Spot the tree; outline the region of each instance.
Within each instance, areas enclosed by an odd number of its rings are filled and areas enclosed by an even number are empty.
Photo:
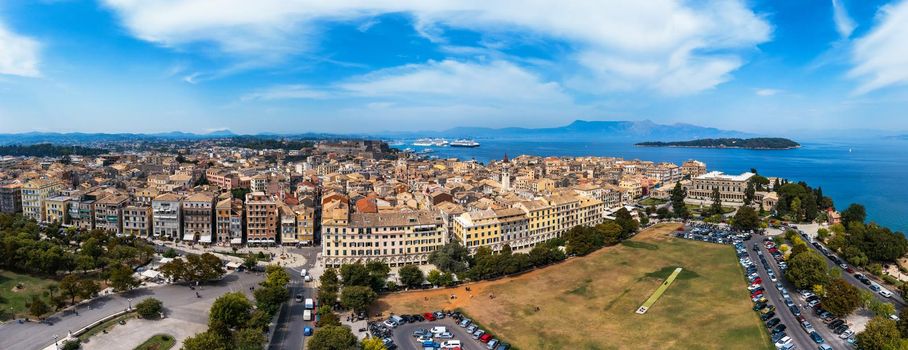
[[[78,276],[71,274],[64,276],[62,280],[60,281],[59,288],[62,294],[70,298],[71,299],[70,303],[73,304],[75,303],[75,298],[80,295],[80,280]]]
[[[276,265],[267,265],[266,268],[266,279],[260,284],[263,286],[279,287],[283,288],[289,283],[290,277],[288,273],[282,268]]]
[[[244,328],[233,333],[232,340],[232,349],[243,350],[260,350],[264,348],[265,338],[263,332],[257,329],[249,328]]]
[[[171,280],[175,282],[180,281],[186,281],[191,278],[188,267],[185,261],[181,259],[175,259],[162,265],[159,270],[164,277]]]
[[[32,294],[29,298],[27,305],[30,314],[38,318],[41,318],[41,316],[51,311],[50,306],[37,294]]]
[[[335,269],[331,268],[325,270],[325,271],[320,278],[320,285],[318,293],[319,302],[324,305],[334,306],[337,300],[339,289],[339,282]]]
[[[605,245],[610,245],[615,244],[621,241],[622,237],[623,229],[619,224],[612,220],[605,220],[604,222],[596,226],[595,228],[602,237],[603,241]]]
[[[219,335],[214,333],[210,331],[203,332],[187,338],[183,342],[182,350],[226,350],[227,346],[226,341]]]
[[[279,309],[280,305],[286,301],[289,297],[289,291],[283,286],[273,286],[267,285],[260,288],[255,289],[253,293],[256,303],[257,308],[266,312],[267,314],[272,315]]]
[[[124,291],[132,289],[139,286],[141,282],[133,276],[133,271],[128,267],[119,263],[110,270],[110,285],[117,291]]]
[[[897,323],[897,327],[899,330],[902,338],[908,338],[908,308],[903,308],[899,314],[899,320]]]
[[[327,305],[321,305],[318,309],[318,315],[320,315],[320,319],[318,323],[319,327],[336,326],[340,326],[341,324],[339,319],[337,315],[333,312],[331,307]]]
[[[760,226],[760,219],[758,215],[755,210],[751,207],[745,205],[738,209],[734,217],[733,223],[733,227],[740,230],[757,230]]]
[[[680,182],[676,182],[675,186],[672,190],[670,194],[671,203],[674,214],[677,218],[685,219],[689,217],[689,213],[686,205],[684,201],[687,195],[686,190],[682,187]]]
[[[158,318],[163,310],[163,304],[160,300],[153,298],[148,298],[136,304],[136,311],[142,318],[147,319],[151,319]]]
[[[866,350],[891,350],[900,348],[900,332],[894,321],[881,317],[875,317],[867,323],[865,330],[857,335],[857,345],[859,349]]]
[[[634,220],[629,211],[625,208],[621,208],[615,213],[616,217],[615,221],[618,225],[622,227],[622,235],[621,239],[625,239],[631,236],[636,233],[639,228],[639,223],[635,220]]]
[[[386,280],[390,272],[390,267],[386,264],[382,262],[378,261],[369,261],[366,265],[366,269],[368,270],[371,277],[371,285],[374,291],[379,292],[384,288],[386,284]]]
[[[415,288],[421,286],[425,279],[423,272],[415,265],[406,265],[399,269],[398,275],[399,274],[401,283],[405,286],[409,288]]]
[[[101,289],[99,284],[92,280],[86,279],[81,279],[79,282],[79,298],[88,299],[100,292]]]
[[[171,248],[167,249],[162,255],[164,258],[174,258],[178,255],[175,249]]]
[[[893,304],[886,302],[881,301],[875,298],[871,298],[867,306],[867,309],[874,313],[877,316],[884,317],[888,317],[894,314],[896,310]]]
[[[341,295],[341,304],[345,307],[351,309],[356,313],[364,311],[377,299],[377,295],[374,290],[366,286],[348,286],[343,288]]]
[[[353,264],[345,264],[341,266],[340,271],[341,278],[344,286],[372,286],[372,276],[366,266],[361,263],[355,263]]]
[[[847,282],[843,279],[839,278],[832,281],[826,286],[826,295],[823,299],[823,307],[835,316],[842,318],[854,312],[861,304],[861,297],[859,289]]]
[[[218,325],[222,325],[230,329],[238,328],[244,325],[249,317],[252,309],[252,304],[242,293],[236,292],[231,292],[223,295],[215,300],[209,312],[209,326]]]
[[[442,272],[436,269],[432,269],[428,274],[426,280],[431,284],[436,286],[440,286],[441,284],[441,280]]]
[[[798,222],[800,222],[802,217],[801,205],[802,203],[800,198],[796,197],[791,201],[790,206],[790,212],[792,216],[793,221]]]
[[[382,339],[375,337],[370,338],[362,340],[362,350],[387,350]]]
[[[789,267],[786,273],[786,277],[799,289],[809,289],[816,285],[825,285],[829,280],[828,271],[829,268],[824,258],[812,250],[794,256],[788,260]]]
[[[469,254],[465,246],[455,242],[450,242],[430,254],[428,261],[442,271],[454,273],[461,273],[466,271]]]
[[[724,214],[722,205],[721,194],[718,187],[714,187],[711,195],[712,203],[708,211],[709,215],[703,215],[706,216],[716,215],[720,215]]]
[[[357,339],[355,335],[354,336],[349,328],[342,326],[327,326],[319,329],[309,340],[307,344],[307,348],[314,350],[351,350],[356,348],[357,344]]]
[[[251,269],[256,266],[258,261],[255,255],[251,253],[249,253],[244,257],[243,266],[247,268],[247,269]]]
[[[750,206],[753,202],[755,195],[756,190],[753,182],[749,181],[747,184],[744,194],[744,205],[746,206]]]
[[[864,223],[866,219],[866,211],[863,205],[853,203],[848,206],[841,214],[841,220],[844,227],[849,227],[850,224],[854,222],[860,223]]]

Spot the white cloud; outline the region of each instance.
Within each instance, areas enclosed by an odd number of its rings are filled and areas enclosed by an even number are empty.
[[[380,70],[322,87],[303,85],[280,85],[243,95],[242,101],[260,101],[294,99],[363,98],[377,98],[383,101],[370,103],[371,107],[387,108],[397,104],[386,99],[406,100],[418,104],[543,104],[569,104],[571,100],[558,83],[546,81],[525,69],[506,61],[494,61],[486,63],[463,62],[452,60],[444,60]]]
[[[856,94],[862,94],[882,88],[908,83],[908,45],[905,38],[908,38],[908,0],[894,4],[886,5],[880,9],[877,15],[878,21],[869,33],[855,41],[852,50],[852,60],[855,66],[848,72],[848,76],[861,82],[854,92]]]
[[[562,103],[570,100],[558,83],[548,82],[520,67],[505,61],[494,61],[487,64],[446,60],[441,62],[431,61],[425,64],[417,64],[382,70],[339,84],[340,89],[356,95],[373,97],[386,96],[411,97],[422,100],[425,96],[472,101],[498,101],[528,103]]]
[[[833,13],[833,17],[837,31],[843,39],[850,37],[856,26],[855,22],[852,19],[847,12],[847,10],[842,2],[844,0],[832,0]]]
[[[297,99],[321,99],[328,98],[329,94],[305,85],[279,85],[267,89],[254,92],[245,95],[241,97],[241,100],[246,101],[267,101],[274,100]]]
[[[743,0],[733,0],[693,3],[682,0],[627,0],[605,1],[596,0],[564,2],[540,0],[508,0],[494,1],[470,0],[379,0],[369,1],[347,0],[103,0],[118,13],[127,28],[140,38],[167,46],[179,46],[195,43],[211,43],[223,51],[262,60],[278,60],[287,55],[312,49],[320,39],[318,33],[323,23],[360,21],[385,13],[408,13],[414,17],[414,30],[436,43],[446,43],[444,28],[454,27],[492,34],[525,34],[570,44],[575,52],[562,62],[565,66],[580,66],[576,74],[606,89],[648,89],[674,95],[693,93],[711,88],[731,78],[730,74],[744,63],[740,51],[753,50],[757,45],[770,39],[771,28],[765,20],[746,7]]]
[[[782,92],[782,90],[769,88],[763,88],[755,90],[755,94],[759,96],[764,97],[774,96]]]
[[[2,21],[0,21],[0,74],[21,76],[26,77],[37,77],[41,76],[38,66],[38,58],[40,46],[38,42],[30,38],[19,35],[8,30]]]
[[[764,97],[773,96],[781,92],[781,90],[769,88],[760,88],[755,91],[756,95]]]

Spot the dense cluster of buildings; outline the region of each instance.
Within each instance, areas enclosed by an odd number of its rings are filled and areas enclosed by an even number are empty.
[[[5,158],[0,171],[0,212],[18,212],[41,223],[58,223],[67,227],[103,230],[115,234],[215,245],[294,245],[321,242],[323,260],[329,267],[359,261],[381,261],[393,266],[426,262],[432,252],[451,241],[464,245],[471,253],[483,246],[499,251],[506,245],[515,250],[527,250],[578,225],[597,225],[624,206],[641,216],[633,206],[642,196],[665,198],[678,181],[687,189],[691,203],[711,200],[713,188],[719,188],[724,202],[733,205],[742,202],[749,174],[730,176],[707,171],[704,163],[690,160],[681,165],[606,157],[547,157],[525,156],[483,163],[453,159],[431,159],[406,153],[397,154],[380,141],[351,141],[316,142],[311,148],[298,150],[273,149],[267,150],[200,145],[174,149],[169,153],[146,151],[115,153],[97,157],[69,157],[66,162],[37,158]],[[771,193],[760,196],[760,200],[772,201]]]

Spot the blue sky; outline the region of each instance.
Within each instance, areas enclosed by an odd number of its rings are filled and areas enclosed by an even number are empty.
[[[521,1],[423,0],[419,1],[289,0],[7,0],[0,3],[0,132],[53,131],[117,132],[204,131],[227,128],[237,132],[363,132],[389,130],[436,130],[456,126],[557,126],[576,120],[651,120],[662,123],[681,122],[756,132],[853,129],[908,130],[908,0],[690,1]]]

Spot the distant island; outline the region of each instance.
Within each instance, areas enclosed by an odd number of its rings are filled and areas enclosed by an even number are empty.
[[[800,147],[800,143],[784,138],[749,138],[745,139],[739,138],[719,138],[715,139],[700,139],[688,141],[660,142],[662,141],[646,142],[635,143],[636,146],[653,147],[677,147],[700,148],[729,148],[744,149],[767,150],[779,150],[792,149]]]

